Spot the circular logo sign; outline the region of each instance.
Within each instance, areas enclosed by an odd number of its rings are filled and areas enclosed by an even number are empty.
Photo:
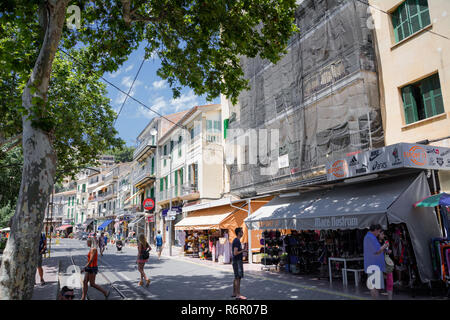
[[[144,200],[143,205],[144,209],[147,210],[152,210],[155,206],[154,200],[150,198],[148,198]]]
[[[419,166],[421,166],[425,165],[427,156],[425,151],[424,148],[423,148],[419,146],[413,146],[409,151],[405,153],[405,156],[409,158],[413,163]]]
[[[332,166],[331,172],[335,177],[340,178],[345,177],[348,173],[348,169],[346,161],[342,160],[337,160],[339,161],[334,162]]]

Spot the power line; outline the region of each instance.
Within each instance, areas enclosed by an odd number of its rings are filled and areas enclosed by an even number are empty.
[[[145,104],[139,100],[135,98],[128,93],[124,91],[114,84],[102,76],[97,74],[101,79],[111,86],[136,102],[145,108],[155,113],[155,114],[171,123],[180,128],[187,131],[187,127],[181,125],[175,122],[156,111],[149,107]],[[83,63],[69,53],[64,50],[65,49],[60,48],[61,51],[76,62],[83,66],[85,66]],[[202,140],[206,142],[211,142],[209,141],[202,137]],[[141,68],[144,61],[145,61],[145,57],[141,64],[140,68]],[[96,72],[94,71],[90,71],[95,74]],[[135,78],[136,80],[137,74],[140,72],[138,71]],[[130,88],[129,92],[132,89]],[[210,150],[214,150],[212,149],[207,149]]]
[[[130,93],[137,78],[144,63],[145,59],[145,57],[144,57],[137,72],[131,85],[128,91],[127,96],[125,96],[125,98],[119,111],[115,119],[113,125],[116,122],[123,108]]]
[[[127,93],[114,84],[103,77],[103,76],[99,75],[100,78],[108,84],[125,95],[139,104],[145,108],[153,112],[159,116],[160,117],[172,123],[177,126],[181,127],[182,129],[186,129],[163,115],[149,107],[145,104]],[[84,65],[84,64],[67,52],[64,49],[60,48],[61,51],[68,56],[78,63],[82,65]],[[90,71],[94,73],[96,72],[92,71]]]

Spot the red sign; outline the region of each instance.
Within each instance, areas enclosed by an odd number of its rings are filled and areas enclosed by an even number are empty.
[[[154,216],[148,216],[147,218],[147,222],[154,222]]]
[[[144,209],[146,210],[150,210],[154,209],[155,205],[154,200],[150,198],[148,198],[144,200],[143,205]]]
[[[427,156],[424,148],[419,146],[413,146],[408,152],[404,152],[404,156],[409,159],[415,164],[419,166],[421,166],[425,165]]]
[[[346,161],[342,160],[338,160],[333,163],[332,168],[331,167],[328,171],[328,173],[332,173],[335,177],[339,178],[346,177],[344,176],[348,175],[348,169]]]

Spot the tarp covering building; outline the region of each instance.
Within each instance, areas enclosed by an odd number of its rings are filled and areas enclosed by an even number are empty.
[[[230,145],[237,144],[236,139],[244,139],[245,133],[250,129],[259,129],[278,130],[279,136],[275,149],[268,149],[267,154],[260,154],[254,164],[248,161],[243,165],[236,163],[230,165],[231,187],[232,191],[245,197],[257,194],[262,190],[285,183],[310,177],[313,168],[322,167],[330,156],[334,158],[355,151],[384,146],[381,120],[375,58],[371,32],[367,25],[369,18],[367,5],[355,0],[305,0],[300,3],[296,15],[296,19],[300,32],[291,39],[287,54],[275,65],[259,58],[241,58],[245,77],[249,80],[250,90],[242,92],[236,105],[229,105],[230,113],[226,143]],[[261,167],[272,167],[276,169],[272,174],[262,173]],[[251,148],[240,149],[246,158],[252,153]],[[269,141],[272,136],[269,130]],[[244,130],[244,134],[238,130]]]

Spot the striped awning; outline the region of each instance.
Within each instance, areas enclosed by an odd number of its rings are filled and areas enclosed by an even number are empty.
[[[140,194],[144,192],[144,189],[140,189],[140,190],[126,199],[125,198],[124,204],[128,203],[130,201]]]

